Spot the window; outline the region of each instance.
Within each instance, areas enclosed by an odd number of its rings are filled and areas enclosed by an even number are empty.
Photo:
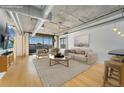
[[[51,36],[37,36],[33,37],[29,36],[29,53],[35,53],[36,51],[36,49],[47,49],[52,48],[54,44],[53,43],[53,37]]]
[[[41,45],[45,48],[48,48],[53,46],[52,37],[29,37],[29,44],[36,44]]]
[[[67,39],[63,38],[60,38],[60,48],[64,48],[62,49],[66,48],[66,41],[65,40]]]

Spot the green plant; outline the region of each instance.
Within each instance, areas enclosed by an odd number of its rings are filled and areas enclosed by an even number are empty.
[[[54,48],[54,51],[57,53],[55,54],[59,53],[60,49],[58,48]]]

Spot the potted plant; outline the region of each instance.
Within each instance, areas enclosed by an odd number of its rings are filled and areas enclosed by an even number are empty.
[[[55,53],[55,57],[59,58],[63,58],[65,56],[60,53],[60,49],[58,48],[56,48],[54,49]]]
[[[56,56],[59,52],[61,50],[59,48],[55,48],[53,50],[55,53]]]

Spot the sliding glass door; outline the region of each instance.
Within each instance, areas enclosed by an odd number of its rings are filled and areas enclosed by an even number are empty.
[[[32,53],[36,53],[36,49],[47,49],[52,48],[54,44],[53,43],[53,37],[51,36],[39,36],[31,37],[30,35],[29,40],[29,53],[31,54]]]

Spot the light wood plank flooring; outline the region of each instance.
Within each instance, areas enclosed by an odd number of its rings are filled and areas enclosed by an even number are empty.
[[[66,82],[64,85],[66,87],[76,87],[74,86],[79,87],[99,87],[103,85],[103,79],[104,69],[104,65],[102,64],[97,64],[99,63],[95,64],[91,67],[91,68],[86,71],[82,73],[81,73],[71,80]]]
[[[43,86],[42,83],[39,78],[35,68],[32,60],[34,57],[35,56],[30,56],[28,57],[17,57],[17,60],[16,61],[8,71],[5,76],[1,79],[0,80],[0,86],[3,87],[7,87],[5,86],[10,87],[39,87]],[[101,78],[103,78],[104,66],[103,64],[97,64],[99,63],[95,64],[89,69],[87,71],[83,73],[81,73],[77,76],[71,80],[66,82],[63,86],[64,87],[97,87],[102,86],[103,79]]]

